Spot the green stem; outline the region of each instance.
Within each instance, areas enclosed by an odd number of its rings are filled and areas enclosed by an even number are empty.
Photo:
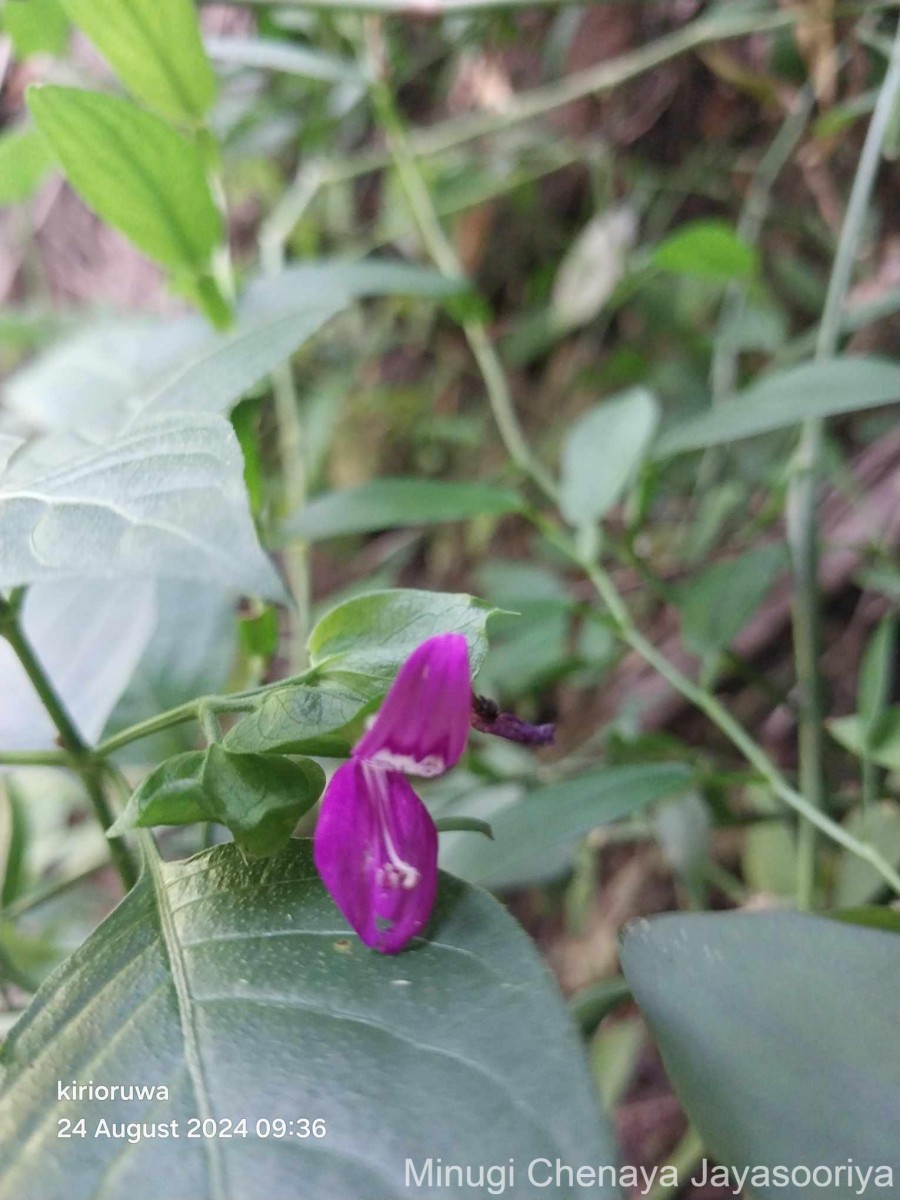
[[[282,498],[282,516],[287,517],[300,512],[306,503],[308,491],[307,438],[304,417],[291,362],[281,363],[271,375],[283,491]],[[284,269],[286,244],[291,232],[317,191],[320,179],[320,170],[317,164],[305,165],[296,186],[289,189],[266,223],[260,235],[260,247],[263,268],[268,275],[276,276]],[[288,643],[288,661],[292,671],[300,671],[308,662],[306,643],[310,629],[311,585],[307,544],[302,538],[291,538],[283,548],[283,561],[297,611],[290,620]]]
[[[826,804],[823,683],[821,670],[820,605],[818,576],[819,552],[817,502],[824,424],[819,418],[804,423],[797,452],[795,473],[788,495],[788,524],[795,583],[793,621],[796,670],[800,705],[799,746],[801,791],[818,811]],[[871,120],[849,198],[818,333],[815,358],[820,360],[832,357],[838,349],[843,305],[850,283],[883,147],[900,94],[900,29],[898,25],[889,65]],[[815,902],[817,826],[807,820],[798,830],[797,897],[800,907],[809,908]]]
[[[422,240],[439,270],[449,278],[462,278],[464,271],[454,248],[444,232],[433,206],[430,194],[419,171],[389,85],[376,71],[372,69],[372,97],[376,114],[385,131],[387,144],[400,182]],[[468,318],[462,324],[462,329],[482,376],[500,436],[512,460],[525,475],[531,478],[551,501],[556,499],[557,491],[554,479],[532,454],[519,425],[505,373],[483,322]],[[370,59],[376,64],[384,57],[374,43],[378,30],[375,20],[367,22]]]
[[[58,732],[60,741],[71,759],[71,764],[82,780],[98,821],[105,832],[115,820],[103,787],[102,767],[82,738],[21,628],[17,608],[0,597],[0,632],[15,653]],[[120,838],[110,838],[109,842],[110,854],[126,889],[130,889],[136,881],[137,873],[128,848]]]

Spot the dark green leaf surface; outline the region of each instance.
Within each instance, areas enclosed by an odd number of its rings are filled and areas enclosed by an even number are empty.
[[[778,573],[786,564],[786,554],[783,546],[779,543],[759,548],[739,557],[714,564],[679,588],[678,603],[684,639],[688,646],[700,655],[713,654],[728,647],[756,610],[770,589]]]
[[[300,536],[312,541],[349,534],[370,532],[394,527],[417,526],[460,520],[481,515],[502,515],[520,510],[523,502],[514,492],[482,483],[458,483],[410,478],[382,478],[355,488],[327,493],[312,500],[287,527],[285,533]]]
[[[61,0],[69,17],[91,40],[114,69],[128,90],[138,99],[176,121],[190,122],[204,118],[216,95],[216,80],[200,40],[196,8],[191,0]]]
[[[396,589],[368,593],[339,605],[320,620],[309,637],[310,662],[330,674],[345,673],[390,679],[413,650],[430,637],[447,632],[462,633],[468,638],[472,674],[476,674],[487,651],[486,624],[494,609],[485,602],[465,594],[442,593],[411,589]]]
[[[663,1053],[669,1076],[711,1156],[736,1166],[846,1166],[848,1158],[863,1169],[888,1165],[900,1179],[900,1148],[896,1115],[900,1108],[900,1039],[896,1037],[900,968],[896,935],[805,915],[771,912],[721,915],[672,915],[636,923],[627,932],[622,951],[623,971]],[[846,1179],[813,1187],[800,1176],[798,1183],[780,1187],[757,1180],[747,1189],[762,1200],[844,1200],[859,1192]],[[897,1184],[877,1186],[874,1171],[864,1195],[882,1200],[894,1200]]]
[[[322,768],[312,760],[292,761],[283,757],[233,753],[218,745],[212,745],[207,749],[202,779],[208,817],[230,829],[238,846],[253,857],[263,857],[274,853],[286,844],[300,817],[314,805],[324,789],[325,777]]]
[[[516,1159],[516,1200],[614,1200],[610,1186],[534,1188],[527,1183],[527,1164],[537,1157],[595,1166],[616,1161],[609,1133],[602,1124],[569,1017],[525,934],[489,896],[444,875],[429,935],[395,958],[368,951],[349,932],[317,878],[308,843],[296,842],[276,858],[248,865],[231,846],[173,865],[152,864],[133,893],[50,980],[5,1046],[6,1073],[0,1101],[0,1200],[120,1200],[250,1200],[409,1200],[404,1161],[487,1164]],[[58,1119],[85,1116],[93,1128],[98,1120],[179,1121],[181,1137],[128,1143],[100,1138],[57,1140]],[[169,1087],[168,1101],[57,1101],[57,1080],[143,1081]],[[257,1120],[320,1118],[328,1130],[324,1139],[256,1136]],[[190,1117],[248,1121],[248,1137],[204,1139],[184,1137]],[[490,1194],[483,1186],[466,1193],[483,1200]],[[421,1194],[438,1197],[446,1190],[431,1186]]]
[[[284,846],[302,815],[319,799],[325,784],[324,771],[310,759],[296,762],[281,756],[235,753],[213,743],[207,750],[179,754],[161,765],[143,781],[110,831],[116,835],[133,829],[167,825],[182,825],[211,820],[229,828],[240,849],[257,858],[273,854]]]
[[[900,365],[876,358],[855,356],[814,362],[772,373],[738,394],[731,400],[667,430],[653,443],[652,457],[659,459],[793,426],[808,418],[821,418],[873,408],[900,401]]]
[[[169,126],[165,121],[126,100],[79,89],[47,85],[29,88],[28,103],[36,124],[52,146],[73,188],[102,219],[126,235],[139,249],[173,271],[190,277],[209,271],[213,252],[222,235],[222,220],[209,189],[202,155],[195,141]]]

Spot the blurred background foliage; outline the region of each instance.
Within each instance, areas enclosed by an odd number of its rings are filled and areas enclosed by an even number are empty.
[[[279,433],[268,382],[247,394],[233,413],[255,519],[270,549],[308,538],[315,613],[361,591],[393,586],[473,592],[500,608],[478,689],[529,720],[557,722],[557,746],[537,756],[500,743],[477,745],[466,768],[429,787],[434,812],[490,819],[497,850],[459,833],[446,837],[446,868],[501,890],[594,1030],[600,1015],[622,998],[616,938],[624,920],[668,909],[791,905],[795,888],[794,824],[711,724],[618,640],[582,577],[506,496],[521,480],[497,435],[460,323],[485,322],[503,360],[526,438],[541,462],[565,461],[598,398],[648,389],[660,400],[660,438],[771,373],[810,359],[861,142],[887,67],[897,4],[751,0],[484,6],[464,0],[307,4],[253,2],[202,5],[203,39],[220,84],[210,124],[219,142],[232,262],[239,280],[297,259],[383,255],[427,264],[429,256],[392,159],[376,85],[383,74],[433,205],[472,288],[453,297],[378,297],[345,310],[293,359],[292,382],[303,412],[302,468],[309,505],[288,525]],[[641,629],[689,673],[716,690],[785,771],[796,768],[797,718],[785,512],[805,396],[786,390],[784,427],[644,464],[605,519],[601,549]],[[7,376],[6,411],[36,429],[60,379],[83,370],[90,390],[127,367],[138,377],[169,351],[158,339],[124,364],[96,331],[109,321],[182,312],[160,271],[74,197],[25,109],[24,90],[33,81],[116,89],[108,69],[56,0],[6,0],[0,20],[0,362]],[[892,862],[900,862],[900,709],[895,685],[899,439],[892,407],[838,415],[823,447],[826,481],[819,504],[830,812]],[[5,863],[0,962],[9,1023],[35,983],[88,932],[115,895],[100,834],[84,820],[78,784],[35,770],[4,775],[0,859]],[[155,597],[151,638],[135,648],[117,705],[99,721],[108,734],[202,692],[285,675],[291,652],[285,616],[261,603],[235,610],[218,589],[165,584]],[[595,1034],[591,1053],[606,1105],[617,1110],[624,1160],[651,1164],[676,1151],[688,1162],[699,1153],[632,1008]],[[840,321],[840,348],[849,356],[899,353],[900,235],[897,115]],[[888,898],[871,867],[831,845],[823,850],[822,904],[852,908]],[[392,493],[377,484],[391,478],[490,485],[490,493]],[[192,731],[177,726],[137,746],[143,765],[192,746]],[[58,337],[78,337],[75,359],[46,355]],[[8,727],[14,705],[6,692],[0,708]],[[184,830],[170,848],[195,848]]]

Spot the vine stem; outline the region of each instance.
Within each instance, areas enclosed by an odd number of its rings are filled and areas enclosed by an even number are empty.
[[[60,741],[70,759],[70,764],[82,780],[97,819],[105,832],[112,824],[114,817],[104,790],[102,778],[102,766],[82,738],[63,703],[36,656],[21,627],[18,608],[0,596],[0,632],[15,653],[58,732]],[[127,846],[121,838],[109,838],[109,845],[111,857],[126,890],[130,890],[137,878],[136,867]]]
[[[825,423],[818,418],[804,422],[796,455],[794,473],[788,495],[788,538],[791,548],[795,586],[793,610],[794,653],[800,705],[799,750],[801,791],[818,811],[826,804],[823,682],[820,664],[819,534],[816,512]],[[848,290],[884,144],[900,94],[900,30],[898,26],[887,71],[866,136],[841,229],[816,343],[815,360],[831,358],[838,349],[844,301]],[[808,819],[799,827],[797,851],[797,900],[802,909],[813,906],[816,888],[817,824]]]
[[[806,799],[787,779],[754,739],[713,694],[681,672],[634,624],[627,606],[611,577],[599,564],[582,554],[574,540],[534,512],[532,520],[563,554],[582,569],[606,607],[619,637],[715,724],[788,807],[842,847],[871,864],[900,896],[900,875],[874,848],[860,841]],[[388,121],[389,147],[395,155],[395,165],[420,235],[431,258],[443,273],[458,278],[463,272],[457,256],[436,215],[429,192],[408,149],[392,95],[379,69],[374,74],[374,97],[383,120]],[[481,369],[487,396],[499,433],[509,454],[551,500],[558,495],[555,481],[529,451],[512,405],[502,363],[482,326],[483,339],[479,339],[476,361]],[[376,56],[375,67],[381,67],[375,20],[367,22],[367,43]]]

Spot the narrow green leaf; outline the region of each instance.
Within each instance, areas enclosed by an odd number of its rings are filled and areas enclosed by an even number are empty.
[[[339,605],[320,620],[311,633],[308,644],[312,664],[330,674],[352,674],[391,680],[413,649],[432,636],[449,631],[464,634],[468,639],[471,671],[476,674],[487,651],[486,624],[494,609],[485,602],[465,594],[442,593],[408,589],[370,592]]]
[[[516,1182],[536,1157],[594,1169],[616,1161],[613,1139],[599,1112],[575,1031],[543,964],[520,927],[492,898],[443,874],[430,928],[405,954],[384,957],[366,949],[349,930],[317,877],[309,842],[292,841],[281,855],[247,864],[234,846],[221,847],[184,863],[152,863],[132,893],[47,983],[4,1047],[5,1072],[0,1102],[0,1200],[45,1200],[64,1195],[156,1200],[160,1197],[289,1200],[358,1200],[409,1196],[407,1163],[516,1164]],[[166,1100],[59,1100],[56,1080],[89,1079],[167,1087]],[[178,1122],[178,1136],[126,1142],[92,1134],[100,1122]],[[608,1173],[601,1182],[542,1186],[546,1200],[619,1200]],[[91,1133],[59,1142],[59,1121],[85,1117]],[[187,1137],[192,1117],[209,1118],[218,1137]],[[321,1121],[320,1136],[304,1136],[303,1119]],[[276,1117],[286,1121],[284,1137],[272,1131]]]
[[[37,130],[31,127],[11,129],[0,137],[0,205],[9,205],[22,203],[36,191],[54,164],[54,157],[46,141]]]
[[[573,525],[583,525],[600,519],[619,500],[638,469],[655,431],[659,414],[655,397],[645,389],[636,388],[613,397],[595,406],[577,421],[567,433],[562,452],[561,505],[564,516]]]
[[[410,478],[382,478],[355,488],[332,492],[314,499],[285,529],[287,535],[304,537],[311,541],[350,534],[369,532],[399,526],[416,526],[461,520],[481,515],[502,515],[521,510],[522,500],[513,492],[482,483],[458,483]]]
[[[893,1200],[900,1171],[896,1118],[900,1089],[900,1042],[896,1036],[900,961],[895,934],[795,913],[672,914],[634,923],[626,933],[621,954],[623,972],[661,1050],[669,1077],[713,1160],[749,1173],[730,1184],[731,1191],[748,1191],[761,1200],[842,1200],[862,1192],[856,1176],[849,1182],[848,1163],[870,1173],[864,1194],[877,1200]],[[813,1185],[810,1172],[822,1168]]]
[[[494,841],[452,836],[443,840],[441,864],[466,879],[498,890],[562,873],[570,859],[577,840],[594,829],[639,811],[649,805],[689,789],[693,775],[687,765],[676,763],[653,763],[603,768],[568,781],[538,788],[489,815]],[[468,815],[464,799],[456,811],[441,810],[440,816]]]
[[[890,612],[879,624],[869,641],[861,662],[858,689],[857,705],[859,716],[865,730],[867,743],[876,737],[878,724],[891,695],[895,668],[897,644],[897,615]]]
[[[786,564],[786,553],[782,544],[772,544],[727,561],[716,563],[679,588],[678,601],[683,636],[688,646],[699,655],[714,654],[728,647],[756,610],[772,586],[776,577]]]
[[[747,279],[758,271],[758,258],[754,249],[742,240],[731,226],[724,222],[715,220],[698,220],[682,227],[659,244],[652,253],[650,261],[655,266],[680,275],[726,282],[735,279]]]
[[[813,362],[775,372],[763,378],[725,404],[715,407],[664,432],[652,446],[652,458],[660,459],[793,426],[809,418],[823,418],[882,406],[900,401],[900,365],[864,355]]]
[[[37,125],[52,146],[73,188],[98,215],[132,240],[139,249],[176,273],[197,276],[208,272],[213,252],[222,237],[222,219],[211,195],[200,150],[194,140],[172,128],[164,120],[124,99],[72,88],[44,85],[28,89],[28,104]]]
[[[125,86],[136,98],[176,121],[198,121],[207,114],[216,96],[216,80],[200,39],[196,8],[191,0],[61,0],[70,20],[86,34],[114,69]]]
[[[365,80],[358,64],[352,59],[344,59],[313,48],[275,39],[247,37],[220,37],[210,36],[205,39],[206,50],[212,60],[229,66],[244,67],[291,74],[304,78],[326,82],[363,85]]]

